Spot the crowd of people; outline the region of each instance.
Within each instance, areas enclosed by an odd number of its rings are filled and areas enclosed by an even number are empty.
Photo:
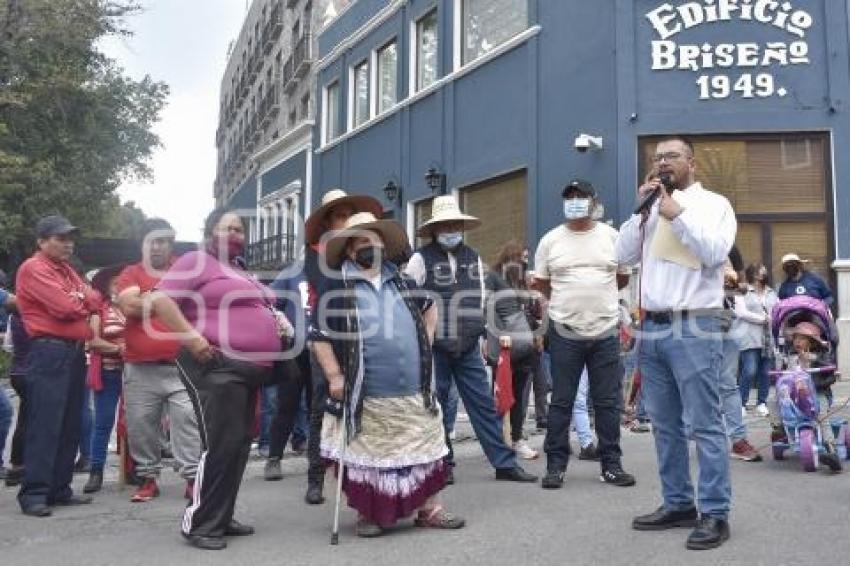
[[[738,225],[728,200],[697,183],[693,146],[674,136],[659,142],[650,174],[637,195],[657,199],[616,229],[598,219],[599,196],[591,183],[575,179],[561,190],[564,221],[545,234],[533,252],[521,242],[506,242],[489,263],[463,240],[482,222],[462,212],[453,196],[435,197],[430,218],[415,229],[426,244],[414,251],[401,224],[382,218],[382,205],[371,197],[330,190],[306,221],[304,259],[287,267],[267,286],[244,268],[245,228],[238,213],[218,208],[206,219],[201,246],[178,257],[174,252],[174,231],[164,219],[148,219],[139,235],[141,262],[98,270],[89,280],[71,263],[77,229],[63,216],[45,216],[36,225],[37,251],[18,268],[13,294],[0,289],[0,305],[12,313],[3,331],[11,358],[10,379],[19,401],[8,470],[1,459],[14,412],[5,395],[0,393],[0,464],[7,486],[20,485],[18,500],[24,515],[47,518],[59,506],[91,504],[92,498],[72,491],[73,471],[88,470],[85,495],[102,490],[109,441],[116,427],[124,476],[136,486],[130,501],[141,503],[156,498],[165,453],[186,483],[186,504],[181,531],[189,543],[201,549],[225,549],[226,537],[251,535],[255,529],[234,519],[236,499],[255,436],[259,436],[267,481],[282,479],[281,459],[289,442],[308,457],[306,503],[323,504],[326,467],[334,464],[347,504],[357,512],[356,535],[373,538],[410,516],[420,528],[460,529],[466,520],[444,508],[439,492],[460,479],[452,445],[460,400],[497,481],[537,483],[518,461],[538,458],[524,431],[532,389],[537,427],[545,430],[545,489],[562,489],[571,453],[570,430],[579,434],[579,459],[599,461],[599,480],[612,486],[633,487],[637,479],[624,468],[620,437],[625,412],[632,416],[631,431],[654,431],[663,502],[655,512],[633,518],[633,529],[647,531],[689,526],[688,549],[715,548],[728,539],[731,500],[730,457],[760,461],[759,451],[748,441],[745,420],[753,383],[757,388],[755,414],[774,418],[779,410],[768,398],[777,344],[771,329],[771,312],[779,299],[803,295],[832,304],[830,288],[793,253],[781,259],[787,279],[774,293],[764,264],[745,265],[733,243]],[[797,366],[810,367],[826,342],[817,326],[804,321],[789,331]],[[505,416],[498,411],[492,376],[509,363],[513,402]],[[628,305],[622,293],[639,264],[638,304]],[[695,490],[689,470],[688,442],[696,443],[699,468]],[[827,451],[824,463],[837,472],[842,464]],[[775,438],[784,432],[776,420]]]

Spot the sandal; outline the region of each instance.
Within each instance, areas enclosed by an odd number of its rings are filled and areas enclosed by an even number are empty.
[[[421,510],[415,520],[416,527],[443,529],[459,529],[465,526],[465,520],[445,511],[442,506],[437,506],[430,510]]]

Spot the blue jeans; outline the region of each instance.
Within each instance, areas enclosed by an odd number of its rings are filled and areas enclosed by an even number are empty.
[[[5,387],[0,386],[0,467],[3,467],[3,455],[9,430],[10,430],[14,415],[14,411],[6,392]]]
[[[548,331],[552,368],[553,389],[544,448],[547,455],[547,471],[560,473],[566,469],[569,458],[569,431],[582,372],[587,367],[589,392],[594,407],[601,465],[604,470],[621,466],[620,429],[620,417],[623,405],[622,392],[622,381],[623,371],[619,354],[619,341],[615,331],[609,336],[592,339],[586,339],[573,335],[561,325],[551,322]]]
[[[584,448],[593,443],[593,433],[591,428],[588,410],[588,377],[587,368],[585,367],[581,375],[579,385],[575,399],[572,416],[574,425],[580,446]]]
[[[753,379],[757,380],[758,391],[757,398],[757,404],[766,404],[770,387],[769,374],[769,370],[770,358],[763,357],[761,348],[743,350],[740,353],[740,393],[743,406],[748,402]]]
[[[91,472],[102,472],[106,463],[108,443],[115,423],[116,411],[122,388],[122,369],[104,370],[102,372],[103,388],[99,391],[93,391],[95,409],[93,431],[91,439]]]
[[[723,340],[723,361],[720,390],[723,417],[725,422],[727,435],[733,443],[747,437],[747,430],[743,420],[740,392],[738,383],[739,357],[739,350],[735,341],[727,335]]]
[[[91,441],[93,433],[93,421],[92,398],[91,392],[87,387],[84,391],[83,403],[81,409],[80,439],[79,444],[79,454],[81,458],[90,460],[91,456]]]
[[[278,399],[279,385],[274,384],[265,386],[261,390],[261,402],[260,433],[258,443],[260,449],[265,449],[269,447],[270,439],[270,429],[278,408]]]
[[[436,378],[436,393],[441,406],[450,402],[452,383],[456,385],[458,393],[468,414],[475,433],[491,465],[497,469],[511,469],[516,467],[516,456],[512,449],[505,444],[502,434],[502,422],[496,411],[495,406],[483,360],[476,344],[458,357],[441,351],[434,350],[434,363]],[[446,460],[450,465],[454,465],[453,451],[445,418],[444,429],[449,450]]]
[[[27,412],[26,435],[24,446],[24,461],[25,473],[17,499],[23,510],[38,504],[52,505],[57,502],[67,501],[73,494],[71,487],[74,463],[80,438],[81,408],[85,386],[85,356],[81,345],[53,339],[33,339],[27,359],[28,371],[26,381]]]
[[[683,510],[693,507],[695,496],[690,474],[688,440],[695,440],[699,467],[698,509],[703,515],[724,519],[728,517],[731,498],[731,485],[729,467],[729,448],[723,424],[720,395],[723,358],[723,336],[729,324],[721,315],[691,317],[681,322],[674,318],[674,325],[646,320],[644,324],[640,357],[646,406],[652,422],[661,484],[665,508],[672,510]]]

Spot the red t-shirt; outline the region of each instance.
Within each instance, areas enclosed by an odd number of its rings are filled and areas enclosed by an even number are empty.
[[[148,323],[139,318],[127,317],[124,335],[126,346],[124,361],[131,363],[160,362],[173,362],[176,358],[180,345],[179,341],[150,336],[145,328],[147,323],[158,333],[166,333],[170,332],[167,326],[154,316]],[[127,288],[138,287],[143,294],[155,288],[160,279],[147,272],[143,263],[139,263],[124,268],[117,281],[117,288],[119,296]]]

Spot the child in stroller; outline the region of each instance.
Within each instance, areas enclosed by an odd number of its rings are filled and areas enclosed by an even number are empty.
[[[786,322],[797,322],[792,326],[784,326],[780,320],[778,342],[780,346],[782,371],[773,372],[778,375],[776,386],[776,413],[782,421],[776,424],[772,437],[774,458],[782,460],[785,449],[792,448],[799,451],[806,471],[815,471],[819,461],[836,474],[842,470],[841,460],[836,449],[836,439],[831,426],[821,427],[819,421],[828,411],[832,403],[831,387],[838,378],[830,342],[824,339],[822,328],[815,321],[819,319],[815,313],[798,312],[788,316]],[[784,347],[790,340],[791,348]]]

